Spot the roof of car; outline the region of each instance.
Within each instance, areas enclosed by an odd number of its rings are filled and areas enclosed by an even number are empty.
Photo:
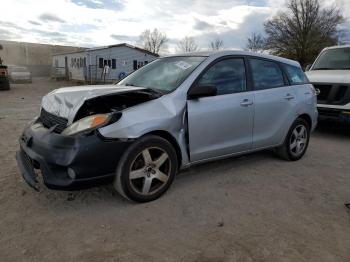
[[[324,48],[324,50],[331,49],[347,48],[350,48],[350,45],[340,45],[336,46],[333,46]]]
[[[292,60],[276,56],[260,53],[256,53],[247,51],[231,50],[225,50],[223,51],[210,51],[194,52],[172,55],[167,56],[167,57],[186,56],[202,56],[218,58],[225,56],[233,55],[237,55],[252,56],[270,59],[295,66],[300,66],[299,62]]]

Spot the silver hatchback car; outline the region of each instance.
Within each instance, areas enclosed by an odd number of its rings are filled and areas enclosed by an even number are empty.
[[[40,116],[27,125],[20,139],[20,149],[17,153],[17,161],[22,174],[27,183],[38,190],[37,168],[41,170],[44,183],[50,188],[69,190],[93,183],[112,181],[117,191],[123,196],[133,201],[144,202],[157,199],[169,188],[178,170],[201,163],[265,149],[275,149],[278,154],[285,159],[293,161],[298,160],[304,155],[309,143],[310,134],[317,124],[316,93],[297,62],[273,56],[237,51],[203,52],[161,58],[134,72],[116,85],[61,88],[50,93],[43,98]]]

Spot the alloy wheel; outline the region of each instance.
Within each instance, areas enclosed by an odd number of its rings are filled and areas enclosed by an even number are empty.
[[[292,155],[297,157],[303,153],[307,145],[308,136],[308,132],[307,128],[303,125],[297,125],[294,129],[291,135],[290,140],[290,151]]]
[[[129,178],[130,184],[134,191],[142,195],[149,195],[154,194],[161,190],[167,183],[170,177],[171,167],[171,162],[169,156],[163,149],[156,147],[148,147],[139,154],[136,157],[133,161],[129,173]]]

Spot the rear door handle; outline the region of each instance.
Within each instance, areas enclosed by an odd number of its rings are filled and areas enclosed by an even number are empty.
[[[287,94],[284,98],[284,99],[289,100],[295,99],[295,96],[290,94]]]
[[[248,99],[244,99],[240,104],[241,106],[246,107],[252,105],[253,105],[253,101]]]

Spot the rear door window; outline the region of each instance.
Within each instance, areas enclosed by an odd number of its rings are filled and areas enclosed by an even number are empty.
[[[299,67],[288,65],[284,64],[286,65],[283,65],[288,76],[289,80],[292,85],[298,85],[310,83],[306,76],[305,74],[300,67]]]
[[[249,59],[250,66],[252,71],[252,76],[255,90],[261,90],[280,87],[285,86],[285,84],[282,70],[281,69],[277,63],[271,61],[259,59]]]
[[[245,66],[243,58],[230,58],[218,62],[209,68],[202,76],[198,81],[198,85],[203,86],[215,86],[217,89],[217,94],[220,95],[242,92],[246,90],[246,79]]]

